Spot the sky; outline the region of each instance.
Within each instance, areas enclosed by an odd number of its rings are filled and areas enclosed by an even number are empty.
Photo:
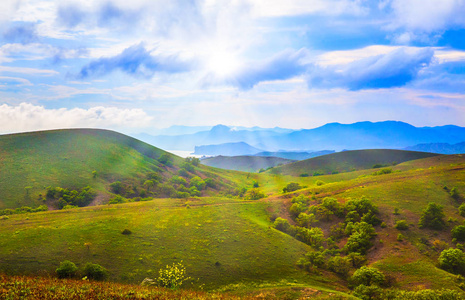
[[[156,128],[165,128],[173,125],[202,126],[217,125],[297,128],[314,128],[332,122],[346,123],[393,120],[406,122],[416,126],[465,125],[465,0],[232,0],[228,1],[212,0],[81,0],[77,1],[1,0],[0,5],[0,134],[47,129],[84,127],[106,128],[126,133],[152,132]]]

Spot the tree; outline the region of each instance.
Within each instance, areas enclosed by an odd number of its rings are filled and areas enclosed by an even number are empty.
[[[451,197],[455,199],[456,200],[458,200],[460,198],[457,187],[453,187],[450,191],[450,193]]]
[[[266,197],[266,196],[260,189],[256,188],[252,188],[246,193],[245,198],[245,199],[252,200],[258,200]]]
[[[376,268],[372,267],[370,267],[362,266],[360,269],[356,270],[351,278],[352,283],[356,286],[363,285],[367,286],[374,285],[380,286],[383,285],[386,279],[384,274]]]
[[[143,185],[145,186],[143,187],[146,187],[149,192],[151,190],[149,189],[155,186],[155,182],[152,180],[146,180]]]
[[[206,187],[206,183],[200,177],[196,176],[190,180],[190,185],[191,187],[194,186],[200,191],[204,189]]]
[[[427,206],[423,211],[422,215],[419,221],[419,227],[422,228],[429,228],[437,230],[440,230],[444,228],[446,224],[444,220],[445,215],[443,211],[443,206],[440,205],[433,202],[430,202]]]
[[[291,226],[288,221],[288,220],[278,217],[274,222],[273,225],[274,228],[278,230],[286,233],[289,232]]]
[[[116,194],[121,194],[123,190],[123,185],[120,181],[116,181],[112,183],[111,182],[110,187],[111,191]]]
[[[408,223],[404,220],[401,220],[397,221],[394,227],[399,230],[407,230],[409,227]]]
[[[107,278],[108,276],[108,271],[103,267],[97,264],[87,263],[84,269],[84,274],[87,278],[95,280],[103,280]]]
[[[167,153],[165,153],[161,155],[160,156],[157,160],[162,164],[168,166],[172,165],[171,160],[171,156]]]
[[[78,269],[76,265],[72,262],[68,260],[64,260],[66,261],[60,262],[60,267],[56,269],[56,271],[58,278],[71,278],[75,276]]]
[[[463,274],[465,270],[465,255],[462,250],[458,249],[451,248],[443,250],[440,255],[438,259],[439,267],[449,272],[456,274]]]
[[[292,182],[288,184],[287,183],[286,187],[283,188],[283,193],[287,193],[292,192],[297,190],[302,189],[302,188],[299,183]]]
[[[459,226],[455,226],[452,230],[452,237],[456,239],[458,240],[456,241],[465,241],[465,225],[457,225]]]
[[[351,261],[348,257],[334,256],[328,260],[328,269],[334,272],[335,273],[345,277],[347,276],[350,270],[351,266]]]

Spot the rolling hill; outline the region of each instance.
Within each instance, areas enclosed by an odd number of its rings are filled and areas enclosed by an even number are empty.
[[[51,203],[45,197],[47,186],[76,190],[89,186],[98,192],[97,203],[105,203],[114,193],[110,191],[110,184],[117,181],[122,183],[124,192],[119,193],[124,197],[131,198],[142,196],[140,192],[148,187],[143,187],[144,182],[149,179],[162,184],[170,184],[169,180],[184,166],[185,160],[133,138],[112,131],[92,129],[69,129],[6,135],[0,136],[0,208],[14,208],[22,206],[38,206],[45,203],[53,208],[57,203]],[[212,177],[208,167],[190,165],[191,171],[185,173],[186,178],[197,176],[203,178]],[[157,196],[154,190],[141,193],[147,196]],[[170,190],[164,193],[174,193]]]
[[[361,150],[345,151],[321,156],[276,167],[268,172],[297,176],[304,174],[311,175],[320,175],[366,169],[372,168],[377,165],[379,167],[393,165],[407,161],[430,157],[438,155],[439,154],[398,150],[375,149],[371,150]]]
[[[224,169],[249,172],[256,172],[261,169],[266,169],[268,168],[286,164],[294,161],[292,160],[275,157],[246,156],[218,156],[214,157],[208,158],[201,160],[201,163],[208,166]]]

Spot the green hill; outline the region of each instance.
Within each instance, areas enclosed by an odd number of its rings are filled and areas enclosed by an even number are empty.
[[[262,169],[266,169],[280,165],[287,164],[294,161],[292,160],[276,157],[245,156],[217,156],[215,157],[207,158],[201,160],[201,163],[205,165],[224,169],[240,171],[251,172],[256,172]]]
[[[112,281],[139,283],[145,278],[158,276],[158,270],[174,262],[183,262],[195,288],[203,285],[209,290],[232,284],[241,284],[244,288],[268,282],[268,286],[313,285],[328,289],[332,285],[339,286],[338,279],[333,276],[327,278],[317,275],[309,277],[305,272],[295,268],[296,258],[310,250],[308,246],[270,227],[267,211],[269,204],[262,202],[247,202],[210,198],[199,200],[160,199],[151,201],[108,206],[101,206],[58,211],[12,215],[7,219],[0,219],[2,229],[0,233],[0,271],[9,274],[53,274],[60,261],[71,260],[81,268],[88,262],[98,263],[108,269]],[[124,229],[131,230],[131,235],[122,235]]]
[[[112,131],[92,129],[69,129],[6,135],[0,136],[0,208],[14,208],[24,206],[31,206],[35,207],[45,203],[51,208],[56,206],[58,199],[47,199],[45,195],[48,186],[80,191],[84,187],[89,186],[95,190],[98,196],[93,200],[93,204],[104,203],[116,194],[110,189],[110,184],[117,181],[121,182],[120,195],[126,198],[145,197],[160,197],[175,196],[173,190],[166,186],[170,185],[178,188],[178,183],[169,182],[172,177],[179,174],[179,170],[183,168],[190,169],[183,173],[188,186],[190,178],[198,176],[204,179],[211,176],[209,168],[185,163],[183,159],[135,139]],[[223,179],[222,184],[218,184],[217,189],[228,185],[228,181]],[[143,186],[148,179],[154,182],[154,186]],[[201,194],[208,193],[206,188]]]
[[[375,167],[391,166],[403,162],[430,157],[439,155],[431,153],[399,150],[374,149],[370,150],[361,150],[345,151],[321,156],[305,160],[292,163],[275,168],[269,172],[297,176],[304,174],[309,175],[321,175],[367,169]]]

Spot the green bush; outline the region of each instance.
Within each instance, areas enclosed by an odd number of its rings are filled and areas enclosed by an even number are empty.
[[[397,221],[394,227],[399,230],[407,230],[409,227],[408,223],[404,220],[401,220]]]
[[[329,270],[333,271],[333,272],[342,276],[345,277],[347,276],[350,270],[351,266],[351,260],[347,257],[335,256],[329,259],[327,264]]]
[[[422,228],[428,228],[432,229],[439,230],[443,229],[446,225],[445,221],[444,220],[445,215],[443,211],[443,206],[435,203],[431,201],[423,211],[422,215],[419,221],[419,227]]]
[[[288,184],[283,188],[283,193],[287,193],[295,191],[304,188],[298,183],[292,182]]]
[[[465,225],[457,225],[459,226],[455,226],[452,230],[452,237],[456,239],[458,241],[465,241]]]
[[[160,286],[168,288],[175,289],[182,285],[183,282],[190,279],[189,277],[186,277],[186,270],[182,263],[174,263],[171,266],[167,265],[165,269],[160,269],[159,272],[158,282]]]
[[[465,217],[465,203],[464,203],[460,205],[458,209],[459,209],[459,212],[460,216]]]
[[[98,264],[87,263],[84,269],[84,274],[88,279],[99,280],[103,280],[107,278],[108,276],[108,271],[103,267]]]
[[[286,233],[289,232],[291,225],[290,225],[288,220],[279,217],[274,221],[273,226],[274,228],[278,230]]]
[[[66,260],[62,262],[61,261],[59,268],[56,269],[56,271],[58,278],[71,278],[75,276],[78,269],[76,265],[73,262]]]
[[[370,267],[362,266],[360,269],[356,270],[351,278],[351,282],[356,286],[363,285],[368,286],[375,285],[382,286],[385,282],[386,279],[384,274],[376,268],[372,267]]]

